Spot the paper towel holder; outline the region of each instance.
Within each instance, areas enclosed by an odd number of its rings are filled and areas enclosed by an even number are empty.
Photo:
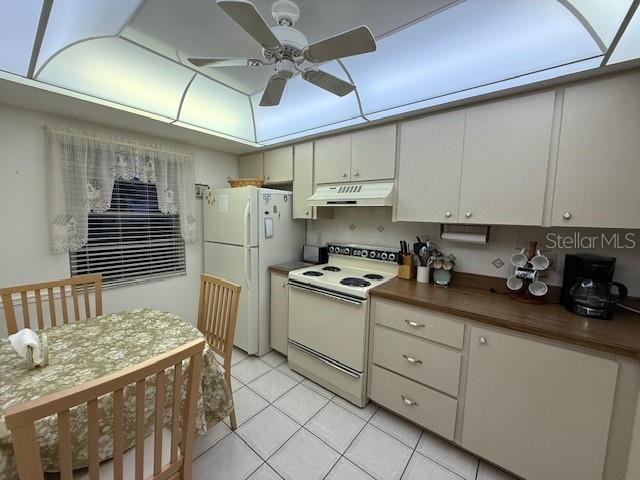
[[[462,243],[478,244],[483,245],[489,243],[490,226],[486,225],[467,225],[445,224],[440,224],[440,239],[443,240]]]

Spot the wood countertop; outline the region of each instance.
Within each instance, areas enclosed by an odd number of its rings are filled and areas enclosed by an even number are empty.
[[[371,296],[387,299],[458,316],[483,323],[544,337],[640,360],[640,315],[620,308],[615,309],[613,320],[588,319],[568,312],[563,306],[556,304],[532,305],[513,300],[507,295],[489,291],[489,287],[483,288],[467,286],[450,286],[446,288],[436,287],[430,284],[421,284],[414,281],[396,278],[371,290]]]
[[[310,263],[299,261],[297,262],[292,262],[284,264],[275,265],[269,266],[269,271],[284,274],[288,274],[290,271],[307,267],[314,265]]]

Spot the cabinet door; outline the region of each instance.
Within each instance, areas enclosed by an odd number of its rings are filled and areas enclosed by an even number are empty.
[[[263,156],[262,152],[259,152],[243,156],[239,158],[240,178],[264,178],[263,160]]]
[[[529,480],[571,479],[590,480],[601,480],[607,446],[618,368],[618,364],[614,361],[483,328],[472,327],[462,437],[463,447]]]
[[[313,154],[314,148],[313,141],[294,146],[294,168],[293,191],[293,219],[312,219],[316,218],[316,207],[308,207],[305,202],[313,193]]]
[[[264,153],[264,164],[265,184],[291,183],[293,180],[293,146],[288,146],[268,151]]]
[[[288,338],[288,291],[287,276],[272,272],[270,285],[271,289],[270,300],[270,329],[271,347],[281,353],[287,356]]]
[[[398,189],[398,196],[396,205],[398,221],[430,222],[445,223],[458,221],[458,209],[465,123],[465,110],[459,110],[404,122],[400,126]]]
[[[315,142],[314,165],[316,184],[327,183],[346,182],[350,180],[351,146],[351,134],[337,136],[320,139]]]
[[[552,213],[552,225],[591,227],[640,228],[640,190],[638,183],[640,176],[640,161],[638,157],[640,150],[640,74],[636,73],[631,75],[569,87],[565,92],[559,148],[555,192]]]
[[[460,200],[460,222],[486,224],[541,225],[542,221],[555,96],[555,92],[546,92],[507,100],[503,100],[467,109]]]
[[[396,145],[396,124],[386,126],[377,128],[372,128],[352,133],[351,170],[351,181],[393,179],[395,175]]]

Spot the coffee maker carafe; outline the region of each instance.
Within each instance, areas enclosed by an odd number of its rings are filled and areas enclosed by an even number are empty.
[[[587,317],[605,319],[611,319],[615,304],[623,300],[627,294],[627,288],[622,284],[612,281],[615,267],[615,258],[586,254],[566,255],[562,290],[561,295],[561,303],[571,312]],[[612,287],[616,286],[617,294],[612,293]]]

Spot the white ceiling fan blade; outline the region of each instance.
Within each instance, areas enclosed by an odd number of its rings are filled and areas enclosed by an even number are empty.
[[[188,61],[196,67],[234,67],[259,66],[263,64],[261,60],[252,58],[234,57],[189,57]]]
[[[279,41],[254,5],[249,0],[217,0],[217,4],[240,26],[261,45],[266,49],[281,49],[282,46]]]
[[[277,75],[271,76],[265,89],[260,102],[260,106],[274,106],[279,104],[286,85],[287,80]]]
[[[302,75],[303,79],[329,92],[341,97],[346,95],[353,91],[356,87],[352,84],[330,74],[321,70],[315,69],[311,69],[303,72]]]
[[[376,42],[371,32],[367,26],[360,26],[351,30],[314,43],[308,46],[304,51],[304,57],[311,62],[318,63],[345,57],[371,52],[376,50]]]

